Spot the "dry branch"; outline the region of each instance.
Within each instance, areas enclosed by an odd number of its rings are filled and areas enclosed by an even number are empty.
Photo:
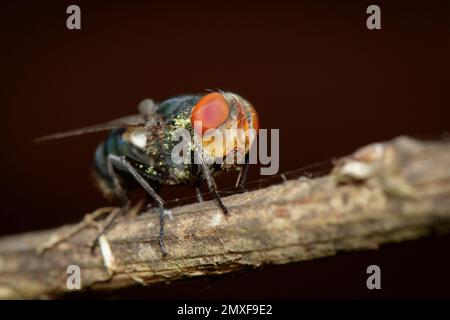
[[[172,209],[174,219],[166,224],[166,245],[170,256],[162,258],[157,244],[158,220],[155,214],[144,214],[137,217],[124,217],[111,230],[93,256],[89,251],[89,246],[96,233],[95,228],[84,229],[68,241],[62,242],[39,257],[36,253],[36,247],[55,235],[68,230],[69,226],[56,229],[11,236],[0,239],[0,298],[34,298],[55,296],[68,291],[66,284],[66,267],[75,264],[81,268],[82,287],[95,290],[105,288],[112,289],[129,286],[138,282],[149,284],[189,277],[228,273],[234,270],[271,264],[281,264],[333,255],[340,251],[378,248],[381,243],[402,241],[421,237],[433,231],[448,231],[450,226],[450,142],[421,142],[403,137],[388,142],[373,144],[359,150],[351,156],[338,160],[329,175],[313,179],[301,178],[255,191],[226,197],[223,201],[232,210],[228,218],[211,202],[198,203]]]

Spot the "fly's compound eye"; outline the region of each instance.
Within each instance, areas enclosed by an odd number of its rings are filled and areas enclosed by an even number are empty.
[[[225,99],[222,94],[215,92],[207,95],[202,98],[195,106],[192,112],[191,117],[191,121],[193,126],[198,130],[200,129],[195,126],[195,121],[200,121],[202,125],[201,128],[201,132],[197,132],[198,134],[202,134],[209,129],[215,129],[221,126],[228,118],[230,111],[230,107]]]

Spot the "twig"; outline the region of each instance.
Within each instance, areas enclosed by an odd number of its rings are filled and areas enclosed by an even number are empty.
[[[11,236],[0,239],[0,298],[29,298],[52,297],[68,292],[66,268],[70,265],[80,266],[82,288],[99,289],[114,289],[134,285],[137,281],[146,285],[189,277],[228,273],[240,269],[272,264],[281,264],[333,255],[340,251],[374,249],[383,243],[414,239],[436,231],[449,232],[450,225],[450,142],[422,142],[402,137],[389,142],[373,144],[359,150],[351,156],[338,160],[329,175],[313,179],[304,178],[288,181],[259,190],[230,196],[223,199],[231,214],[227,217],[210,201],[192,204],[172,209],[174,220],[167,220],[166,241],[169,256],[162,258],[158,245],[158,217],[148,213],[136,217],[131,215],[123,218],[106,235],[93,256],[88,249],[96,234],[95,228],[85,228],[71,238],[38,256],[35,248],[72,227],[66,226],[58,229]]]

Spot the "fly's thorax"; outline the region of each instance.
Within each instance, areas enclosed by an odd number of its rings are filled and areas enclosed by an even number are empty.
[[[140,163],[137,163],[138,169],[151,179],[155,179],[163,184],[172,185],[183,183],[189,183],[194,179],[193,172],[195,172],[191,164],[177,164],[172,161],[171,153],[176,144],[179,143],[178,139],[174,139],[174,136],[183,130],[190,136],[192,135],[192,128],[189,118],[192,107],[189,109],[185,103],[186,99],[172,99],[168,102],[164,102],[164,107],[158,106],[157,113],[148,124],[148,126],[140,127],[133,127],[129,128],[123,133],[122,138],[126,143],[124,147],[127,148],[127,153],[133,152],[133,159],[138,159]],[[185,104],[180,105],[180,101]]]
[[[122,137],[123,141],[129,144],[133,149],[138,150],[143,154],[147,156],[152,156],[149,158],[159,155],[163,141],[164,137],[165,122],[162,116],[155,114],[148,120],[144,126],[130,127],[123,132]],[[150,165],[153,163],[149,163]]]
[[[193,157],[194,147],[192,138],[193,136],[193,129],[190,120],[190,110],[186,108],[173,115],[172,119],[167,123],[165,131],[165,136],[163,148],[168,175],[173,184],[183,183],[188,184],[193,182],[196,178],[197,173],[196,166],[193,162]],[[175,162],[173,156],[172,152],[177,152],[177,159],[182,159],[184,160]],[[177,148],[180,144],[181,142],[182,148]]]

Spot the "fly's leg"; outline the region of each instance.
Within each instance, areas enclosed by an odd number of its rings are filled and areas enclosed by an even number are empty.
[[[128,211],[130,206],[130,202],[126,193],[121,186],[120,181],[114,168],[121,169],[114,162],[114,155],[109,155],[107,158],[107,167],[108,173],[112,179],[114,189],[114,193],[121,203],[121,208],[110,213],[105,223],[101,228],[93,242],[91,246],[91,253],[95,250],[101,236],[106,233],[113,224],[117,217],[121,216]]]
[[[200,183],[201,182],[197,182],[195,185],[195,189],[198,203],[199,202],[203,202],[203,197],[201,192]]]
[[[100,238],[113,224],[116,218],[130,211],[132,214],[136,214],[142,206],[142,203],[138,203],[132,210],[129,210],[130,206],[130,202],[125,192],[121,186],[120,182],[114,169],[114,163],[108,156],[107,166],[108,172],[113,180],[114,190],[122,205],[120,208],[114,207],[110,207],[100,208],[90,214],[86,214],[83,220],[79,223],[60,236],[56,235],[41,245],[37,247],[37,253],[41,254],[46,250],[50,249],[62,242],[73,236],[86,227],[96,227],[99,231],[91,247],[91,252],[93,252]],[[108,217],[106,218],[103,227],[96,219],[107,213],[109,213]]]
[[[201,164],[204,176],[205,176],[206,180],[209,190],[213,195],[218,205],[223,212],[224,214],[228,214],[228,210],[223,203],[217,191],[217,186],[209,170],[209,169],[203,160],[202,158],[201,160]]]
[[[110,228],[113,224],[117,217],[121,216],[129,210],[129,205],[124,205],[126,206],[123,206],[117,210],[112,211],[107,217],[104,225],[99,227],[99,231],[96,236],[95,240],[93,241],[90,249],[92,253],[93,253],[96,247],[99,242],[100,237],[106,233]]]
[[[164,244],[164,217],[166,213],[164,209],[164,202],[160,196],[156,192],[149,184],[137,171],[125,157],[113,155],[108,155],[108,162],[113,170],[115,168],[129,172],[134,178],[155,201],[159,207],[160,214],[159,215],[160,221],[159,244],[161,251],[163,256],[167,256],[167,251]]]
[[[246,181],[249,167],[249,155],[248,152],[245,156],[245,162],[239,173],[236,183],[235,187],[240,190],[242,191],[246,191],[244,186]]]
[[[196,136],[194,136],[194,145],[196,153],[200,155],[201,156],[197,156],[197,158],[200,162],[201,168],[204,176],[205,176],[209,191],[211,192],[214,197],[215,200],[219,207],[223,212],[224,214],[228,214],[228,210],[223,203],[217,191],[217,186],[214,179],[211,174],[207,165],[204,161],[202,154],[202,148],[198,141]]]
[[[126,214],[126,216],[130,218],[137,217],[144,207],[145,201],[145,199],[142,199],[138,201],[135,206],[132,207]]]

